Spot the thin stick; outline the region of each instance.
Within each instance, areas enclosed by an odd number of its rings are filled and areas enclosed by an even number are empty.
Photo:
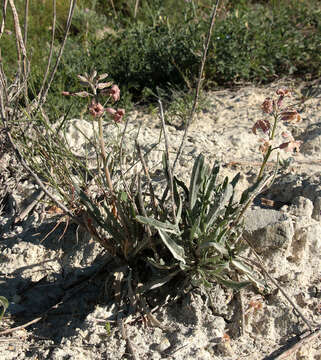
[[[311,323],[306,318],[287,294],[277,282],[269,273],[269,272],[265,267],[260,257],[254,248],[249,240],[244,238],[244,239],[248,244],[253,252],[255,256],[258,260],[258,262],[257,262],[253,260],[247,259],[248,262],[248,260],[255,265],[261,269],[266,275],[272,283],[276,286],[291,305],[295,310],[297,313],[308,327],[310,331],[314,331],[313,330]]]
[[[19,79],[21,79],[22,71],[21,66],[22,62],[22,58],[25,59],[26,57],[26,50],[24,44],[19,21],[19,17],[14,3],[13,0],[9,0],[9,2],[12,12],[14,24],[15,33],[16,45],[18,61],[18,75]],[[23,55],[23,57],[21,57],[21,56],[21,51]]]
[[[17,223],[23,220],[38,203],[43,197],[45,195],[44,191],[41,191],[31,204],[30,204],[22,211],[21,211],[20,215],[19,215],[15,218],[14,223]]]
[[[52,59],[54,43],[55,36],[56,22],[56,0],[53,0],[53,14],[52,31],[50,48],[49,53],[46,70],[45,73],[40,91],[39,90],[39,94],[41,94],[43,93],[45,84],[47,80],[51,63]]]
[[[40,321],[43,317],[44,316],[40,316],[40,317],[34,319],[20,326],[19,326],[12,328],[7,329],[0,332],[0,336],[4,335],[9,334],[17,330],[23,329],[31,325]]]
[[[120,146],[119,160],[121,177],[126,191],[127,195],[131,201],[135,209],[136,209],[136,205],[135,202],[132,197],[126,180],[124,175],[123,160],[123,149],[125,137],[125,133],[126,134],[129,121],[129,120],[128,116],[126,119],[125,126],[123,130],[121,139]]]
[[[213,5],[210,24],[204,48],[201,64],[199,72],[199,76],[194,101],[191,112],[186,124],[184,134],[175,160],[173,166],[172,172],[174,173],[176,164],[180,157],[184,146],[188,131],[189,127],[193,120],[198,102],[199,95],[201,87],[203,72],[207,56],[208,49],[210,41],[215,20],[216,15],[220,0],[217,0],[215,5]]]
[[[24,37],[23,39],[25,47],[27,47],[27,43],[28,27],[28,23],[29,5],[29,0],[25,0],[25,11],[24,28]],[[24,73],[25,79],[27,76],[27,65],[24,61]]]
[[[150,194],[152,202],[152,206],[154,210],[154,213],[157,214],[157,204],[155,195],[151,180],[147,166],[143,155],[142,152],[141,148],[139,144],[136,139],[135,145],[136,149],[137,149],[140,160],[142,164],[145,175],[147,177]]]
[[[50,76],[49,80],[47,84],[44,88],[42,92],[38,94],[38,99],[36,105],[37,109],[45,102],[48,92],[55,75],[61,59],[64,49],[68,35],[76,3],[76,0],[70,0],[69,12],[68,15],[65,32],[63,41],[59,50],[58,56],[57,57],[56,62]],[[11,1],[13,0],[8,0]]]
[[[139,4],[139,0],[136,0],[135,5],[134,14],[134,18],[136,18]]]
[[[116,9],[114,3],[114,1],[112,0],[110,0],[110,2],[112,6],[114,13],[114,14],[117,19],[117,14]]]
[[[173,178],[172,171],[170,166],[169,157],[169,151],[168,140],[167,136],[165,123],[163,109],[161,100],[159,98],[158,103],[159,101],[160,116],[162,124],[163,134],[164,132],[165,150],[165,154],[168,174],[170,191],[171,196],[172,206],[173,216],[176,222],[176,208],[174,199],[174,195]]]
[[[16,36],[19,46],[22,52],[24,58],[27,57],[27,54],[21,31],[18,14],[14,3],[13,0],[9,0],[9,3],[11,7],[14,21],[14,24]]]
[[[104,144],[103,133],[102,121],[102,117],[100,116],[98,120],[99,128],[99,138],[101,154],[102,158],[103,158],[104,170],[108,186],[112,196],[116,201],[113,189],[113,186],[108,167],[108,161],[106,152]]]
[[[319,328],[305,337],[301,339],[296,343],[290,347],[290,349],[279,355],[274,359],[276,360],[282,360],[289,359],[292,354],[296,351],[303,345],[314,339],[321,334],[321,328]]]
[[[141,177],[139,173],[138,175],[138,196],[139,202],[141,209],[142,212],[145,217],[147,217],[147,213],[144,204],[144,202],[142,194],[141,181]],[[146,226],[148,239],[150,242],[151,236],[152,238],[152,233],[149,225],[144,225]]]
[[[0,30],[0,40],[4,32],[5,27],[6,13],[7,8],[8,0],[4,0],[3,2],[2,11],[2,18]]]
[[[79,225],[83,225],[79,220],[77,217],[72,214],[67,207],[58,200],[48,191],[46,187],[40,179],[35,172],[33,172],[31,168],[28,166],[19,150],[15,144],[11,136],[10,132],[6,131],[6,134],[11,145],[16,153],[17,156],[20,162],[27,172],[32,176],[43,191],[50,199],[68,215]]]

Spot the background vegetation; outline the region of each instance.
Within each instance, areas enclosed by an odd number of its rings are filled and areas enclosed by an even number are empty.
[[[57,114],[64,112],[71,103],[60,96],[60,92],[67,88],[72,92],[77,86],[76,75],[95,69],[99,72],[108,72],[116,83],[122,87],[122,101],[127,108],[134,102],[144,102],[152,100],[151,94],[160,91],[170,97],[172,89],[187,91],[194,87],[197,78],[204,35],[207,31],[211,0],[167,0],[139,1],[135,17],[135,0],[98,0],[94,1],[80,0],[77,5],[70,36],[67,43],[63,59],[52,87],[48,103]],[[318,0],[263,0],[259,1],[231,0],[222,2],[212,40],[205,69],[204,87],[209,88],[229,86],[246,82],[266,83],[282,76],[319,77],[321,72],[321,8]],[[33,49],[29,55],[32,60],[33,87],[37,90],[40,86],[40,75],[46,70],[44,60],[48,51],[51,32],[52,12],[52,1],[39,0],[30,2],[28,40]],[[13,39],[14,34],[7,30],[0,43],[4,66],[8,71],[16,54]],[[57,11],[58,35],[56,39],[57,47],[61,39],[67,15],[68,3],[62,0],[57,0]],[[23,24],[24,1],[15,1]],[[9,10],[6,29],[12,28],[12,16]]]

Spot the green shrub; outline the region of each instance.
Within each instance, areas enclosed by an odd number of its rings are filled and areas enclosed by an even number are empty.
[[[104,8],[101,2],[90,3],[83,1],[76,9],[71,34],[66,46],[66,50],[49,97],[50,111],[67,111],[66,103],[58,94],[67,87],[71,90],[76,90],[75,75],[80,73],[91,72],[94,68],[101,72],[111,73],[115,82],[122,84],[123,100],[128,108],[128,101],[152,100],[145,95],[151,92],[157,92],[157,87],[167,91],[172,88],[184,90],[194,86],[197,79],[203,40],[207,27],[208,15],[207,2],[202,3],[181,1],[174,4],[170,1],[141,2],[137,18],[133,17],[134,2],[115,2],[117,18],[109,4]],[[205,69],[204,87],[210,88],[251,81],[260,83],[271,81],[278,77],[291,75],[300,76],[307,74],[313,77],[320,77],[321,45],[321,12],[316,1],[240,1],[227,2],[217,19]],[[29,42],[32,46],[32,70],[35,93],[40,86],[39,80],[45,69],[44,55],[48,50],[50,9],[38,4],[30,12],[30,31]],[[15,46],[9,34],[4,34],[0,41],[5,68],[11,69],[10,64],[15,57]],[[65,15],[61,6],[58,13],[58,29],[62,28]],[[40,16],[39,27],[34,14],[42,14],[46,10],[48,14]],[[76,109],[72,108],[71,113],[76,115]],[[8,25],[13,20],[8,16]],[[58,31],[57,42],[61,38]],[[39,38],[39,32],[44,35]]]

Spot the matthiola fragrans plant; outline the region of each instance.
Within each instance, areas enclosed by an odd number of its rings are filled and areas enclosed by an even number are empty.
[[[124,114],[123,109],[113,109],[101,101],[106,98],[114,103],[120,99],[119,87],[108,82],[101,82],[107,76],[94,73],[89,76],[77,76],[83,85],[90,90],[73,93],[66,92],[62,95],[85,97],[89,99],[88,110],[99,126],[99,154],[103,162],[104,177],[98,185],[98,192],[93,192],[90,187],[74,185],[76,196],[74,200],[77,204],[76,208],[81,214],[86,229],[109,252],[135,269],[137,264],[145,263],[145,267],[152,266],[154,270],[150,279],[151,286],[145,285],[141,291],[160,286],[180,273],[185,279],[184,285],[192,283],[210,286],[214,281],[237,289],[252,282],[258,283],[251,270],[242,261],[239,254],[244,245],[242,238],[242,217],[251,197],[259,188],[260,181],[249,191],[244,192],[240,200],[236,201],[234,196],[239,177],[239,173],[231,181],[227,178],[218,183],[219,164],[215,163],[211,170],[206,164],[202,154],[197,157],[192,170],[190,184],[186,184],[171,173],[168,154],[165,150],[163,161],[163,169],[167,183],[162,195],[157,196],[146,165],[141,155],[140,159],[147,181],[143,182],[141,174],[129,188],[124,179],[117,186],[109,169],[104,141],[102,124],[104,116],[110,116],[114,122],[118,123]],[[240,271],[244,275],[238,280],[232,274]],[[163,131],[166,138],[165,121]],[[137,143],[136,148],[141,151]]]
[[[261,144],[259,148],[263,155],[263,161],[259,172],[258,179],[262,177],[266,164],[273,151],[280,149],[287,151],[294,151],[299,152],[302,141],[296,141],[291,134],[283,131],[282,136],[285,140],[282,144],[274,144],[278,123],[281,121],[293,124],[297,123],[301,121],[301,117],[295,108],[289,105],[285,106],[284,101],[292,95],[289,89],[279,88],[276,92],[276,97],[273,98],[267,97],[262,104],[261,107],[264,114],[272,118],[272,122],[267,118],[257,121],[252,128],[252,132],[256,135],[258,130],[263,133],[263,138],[260,138]]]

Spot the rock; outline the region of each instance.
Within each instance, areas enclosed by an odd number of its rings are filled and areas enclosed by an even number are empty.
[[[168,349],[171,345],[170,342],[167,337],[163,336],[160,340],[159,344],[156,345],[155,350],[157,350],[159,352],[163,352]]]
[[[271,252],[282,250],[287,250],[292,240],[294,233],[292,219],[286,214],[279,211],[262,209],[256,209],[249,212],[247,215],[245,223],[246,229],[244,235],[250,242],[258,253],[262,254],[264,256],[269,256]]]
[[[314,210],[314,207],[312,201],[308,199],[301,196],[295,198],[294,199],[292,203],[293,204],[292,209],[292,213],[297,216],[306,217],[311,218]]]
[[[318,221],[321,221],[321,196],[317,196],[315,199],[314,203],[314,207],[313,211],[312,218]]]
[[[321,149],[321,123],[317,123],[309,125],[300,138],[303,142],[300,149],[303,154],[308,155],[312,155],[319,154]]]

